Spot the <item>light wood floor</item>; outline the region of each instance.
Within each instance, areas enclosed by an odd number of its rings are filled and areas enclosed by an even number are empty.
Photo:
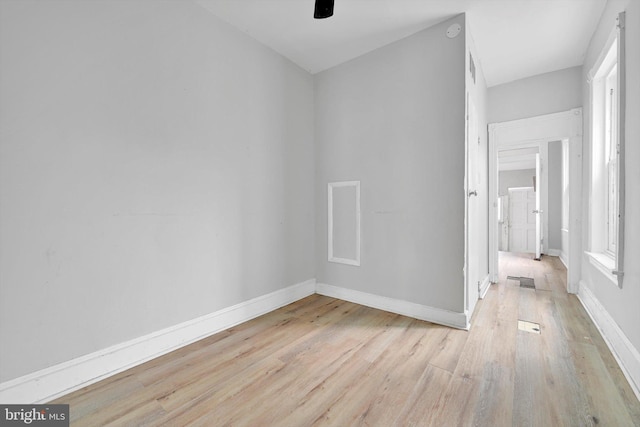
[[[501,254],[501,281],[491,287],[485,299],[478,304],[470,332],[440,326],[322,296],[317,294],[58,399],[56,403],[70,403],[72,425],[232,426],[350,426],[355,425],[394,426],[640,426],[640,405],[598,332],[575,297],[565,292],[566,271],[557,258],[546,257],[539,263],[524,255]],[[506,275],[534,277],[537,290],[520,288],[516,281],[506,279]],[[518,319],[540,323],[541,334],[520,331],[516,328]]]

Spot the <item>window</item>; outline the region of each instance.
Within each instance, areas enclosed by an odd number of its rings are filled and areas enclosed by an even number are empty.
[[[606,219],[607,227],[606,232],[607,236],[606,249],[610,256],[615,257],[616,251],[618,215],[617,206],[617,165],[618,139],[616,119],[617,117],[617,93],[618,89],[617,68],[617,54],[615,61],[605,76],[604,93],[605,109],[604,114],[605,132],[603,136],[604,142],[604,158],[606,170],[606,206],[607,210]]]
[[[624,31],[624,15],[620,15],[617,30],[613,32],[594,67],[589,74],[591,89],[591,154],[592,160],[590,214],[591,218],[590,249],[589,255],[591,262],[607,275],[615,284],[622,285],[622,245],[624,221],[624,156]]]

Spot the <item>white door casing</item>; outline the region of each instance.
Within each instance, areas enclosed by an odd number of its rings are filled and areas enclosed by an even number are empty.
[[[466,299],[465,304],[469,317],[472,313],[479,297],[480,270],[479,261],[479,254],[480,246],[479,235],[480,221],[478,195],[480,178],[479,177],[480,171],[478,166],[479,158],[479,137],[478,120],[475,101],[468,92],[467,97],[467,128],[466,159],[466,216],[465,220],[466,228],[465,271],[465,279]]]
[[[498,248],[499,251],[509,251],[509,195],[503,195],[499,197],[499,231],[500,235],[499,239]]]
[[[582,107],[567,111],[500,123],[489,124],[489,269],[491,282],[497,282],[499,277],[498,256],[498,223],[497,219],[498,179],[498,152],[502,150],[539,146],[543,155],[549,141],[568,140],[568,161],[570,194],[568,207],[569,215],[568,233],[567,280],[567,290],[571,293],[577,293],[581,267],[581,240],[582,166]]]
[[[541,168],[541,162],[540,153],[536,153],[536,174],[535,203],[534,209],[529,210],[535,215],[534,219],[535,225],[535,259],[540,261],[542,253],[542,219],[543,213],[541,207],[541,195],[543,187]]]

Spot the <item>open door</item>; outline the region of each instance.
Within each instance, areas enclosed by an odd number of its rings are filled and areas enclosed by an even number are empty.
[[[540,153],[536,153],[536,173],[535,177],[536,181],[535,184],[535,210],[533,210],[535,217],[536,236],[535,241],[535,260],[540,260],[543,249],[542,234],[542,222],[541,199],[541,166]]]

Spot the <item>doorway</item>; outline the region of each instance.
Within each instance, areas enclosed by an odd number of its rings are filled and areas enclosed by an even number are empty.
[[[494,283],[498,281],[499,274],[498,255],[501,236],[499,218],[499,209],[504,213],[503,200],[499,195],[499,158],[501,153],[513,150],[535,150],[539,153],[541,173],[540,186],[540,194],[547,194],[548,179],[544,179],[548,169],[547,159],[549,143],[553,141],[566,141],[566,169],[569,192],[562,210],[567,212],[568,220],[566,237],[568,244],[566,261],[567,271],[567,290],[571,293],[577,293],[581,258],[579,251],[581,240],[581,213],[582,135],[582,108],[563,112],[500,123],[489,124],[489,266],[490,280]],[[546,201],[543,197],[540,203],[542,214],[538,216],[542,222],[540,242],[549,242],[547,222],[545,218],[547,210]]]
[[[543,241],[547,233],[543,228],[543,224],[547,224],[546,218],[542,222],[544,211],[541,207],[542,202],[547,203],[546,193],[542,193],[548,187],[541,184],[547,181],[547,175],[543,176],[538,167],[540,162],[539,153],[539,147],[528,147],[524,148],[499,150],[498,155],[498,200],[500,206],[498,216],[498,251],[528,253],[533,258],[539,260],[543,249]]]
[[[534,253],[536,250],[536,234],[537,236],[535,209],[536,211],[536,195],[533,187],[517,187],[508,189],[509,193],[508,198],[509,202],[508,233],[508,252]]]

